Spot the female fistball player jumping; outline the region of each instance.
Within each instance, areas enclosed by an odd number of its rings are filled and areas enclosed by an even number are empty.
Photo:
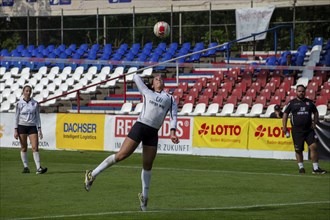
[[[85,176],[85,189],[89,191],[96,176],[109,167],[125,159],[131,155],[142,141],[143,149],[143,168],[141,173],[142,189],[142,193],[138,194],[140,202],[140,207],[142,211],[146,211],[147,208],[148,194],[151,176],[151,172],[154,160],[157,152],[158,138],[158,131],[162,125],[168,112],[170,112],[170,124],[171,128],[170,137],[173,143],[176,144],[180,142],[176,135],[177,117],[177,105],[173,97],[169,94],[163,91],[164,85],[163,79],[160,75],[153,78],[152,85],[152,89],[149,89],[143,82],[139,75],[135,75],[133,79],[143,97],[144,106],[136,122],[125,139],[119,151],[115,154],[109,156],[93,170],[87,170]]]

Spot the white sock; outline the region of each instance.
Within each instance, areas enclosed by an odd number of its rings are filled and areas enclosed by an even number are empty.
[[[28,161],[27,152],[20,151],[22,152],[20,152],[21,156],[21,159],[23,163],[24,168],[25,167],[28,167]]]
[[[314,163],[313,164],[313,169],[316,170],[319,168],[318,163],[318,162]]]
[[[142,169],[141,174],[142,190],[142,194],[144,198],[148,198],[149,188],[151,176],[151,170],[147,171],[147,170]]]
[[[95,177],[104,170],[109,167],[115,164],[116,163],[115,158],[115,154],[114,154],[112,155],[111,155],[104,160],[100,165],[99,163],[99,166],[92,171],[92,176]]]
[[[299,162],[298,165],[299,169],[304,168],[304,166],[302,162]]]
[[[37,171],[40,167],[40,159],[39,152],[33,152],[33,155],[34,161],[36,165]]]

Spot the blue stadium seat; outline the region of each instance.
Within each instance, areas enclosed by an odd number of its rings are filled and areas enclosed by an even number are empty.
[[[266,65],[271,65],[272,66],[277,65],[277,60],[275,56],[270,56],[272,57],[268,57],[266,60]]]
[[[313,41],[312,47],[316,45],[320,45],[323,46],[323,38],[321,37],[315,37]]]
[[[216,49],[212,49],[210,50],[209,50],[203,53],[202,56],[204,57],[208,57],[212,56],[216,54]],[[211,42],[208,47],[209,48],[211,48],[216,46],[219,44],[216,42]]]

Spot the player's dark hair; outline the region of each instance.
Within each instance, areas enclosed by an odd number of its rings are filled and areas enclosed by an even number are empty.
[[[29,85],[25,85],[22,90],[23,93],[25,89],[26,88],[30,88],[31,92],[32,90],[32,86]]]
[[[305,91],[306,89],[306,87],[304,85],[300,84],[296,86],[296,90],[297,89],[300,87],[304,88]]]

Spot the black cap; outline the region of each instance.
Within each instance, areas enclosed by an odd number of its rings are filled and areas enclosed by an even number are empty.
[[[274,108],[274,110],[280,110],[280,106],[279,105],[275,105]]]

